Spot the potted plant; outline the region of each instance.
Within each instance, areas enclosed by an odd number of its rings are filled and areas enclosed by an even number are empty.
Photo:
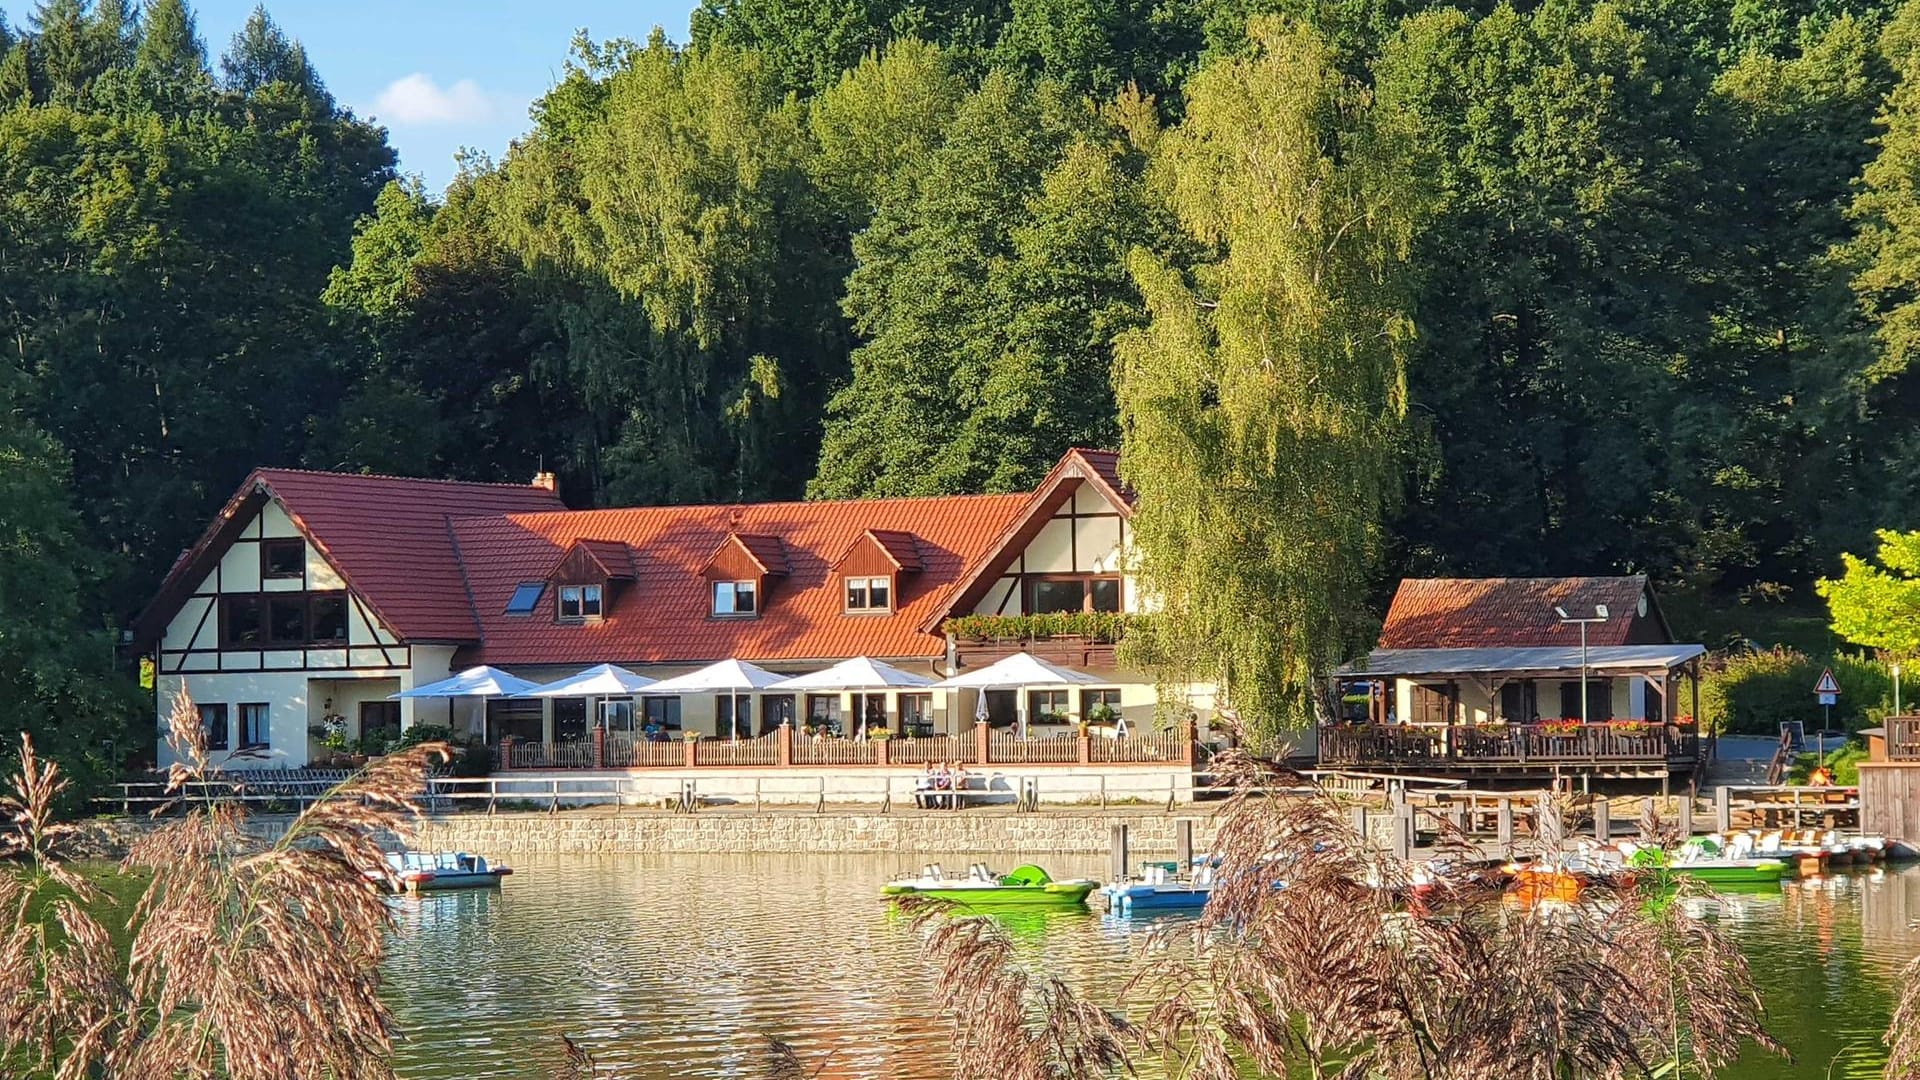
[[[334,765],[351,765],[349,753],[353,746],[348,736],[345,717],[337,713],[330,713],[323,717],[320,723],[310,726],[309,733],[327,753],[326,758]]]
[[[1109,704],[1102,702],[1093,707],[1086,715],[1086,723],[1101,726],[1114,726],[1119,720],[1119,711]]]
[[[885,740],[892,737],[891,731],[885,727],[869,727],[866,733],[869,739]]]
[[[1577,718],[1562,718],[1543,721],[1539,726],[1545,734],[1552,737],[1567,738],[1578,735],[1585,725]]]

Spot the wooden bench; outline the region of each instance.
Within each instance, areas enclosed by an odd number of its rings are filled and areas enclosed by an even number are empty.
[[[914,796],[916,805],[924,809],[954,809],[973,801],[985,802],[1002,794],[991,789],[987,775],[970,775],[965,778],[960,787],[945,789],[916,789]]]

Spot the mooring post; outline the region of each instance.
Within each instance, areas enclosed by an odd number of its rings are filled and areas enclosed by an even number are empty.
[[[1594,833],[1597,840],[1603,844],[1610,842],[1611,829],[1610,800],[1604,796],[1593,804]]]
[[[1126,824],[1114,824],[1110,830],[1110,878],[1115,881],[1125,881],[1128,875],[1128,846],[1129,830]]]
[[[1650,827],[1658,818],[1658,811],[1655,798],[1648,797],[1643,800],[1643,807],[1639,824],[1640,838],[1651,843],[1655,838]]]
[[[1368,816],[1366,806],[1362,804],[1350,807],[1351,825],[1353,830],[1363,849],[1368,841]]]
[[[1694,801],[1691,792],[1681,794],[1678,804],[1678,828],[1679,836],[1683,840],[1692,836],[1693,832],[1693,821]]]
[[[1514,817],[1513,804],[1511,798],[1500,798],[1498,806],[1497,833],[1498,843],[1503,851],[1511,851],[1514,841]]]
[[[1393,845],[1395,855],[1403,860],[1411,858],[1416,834],[1414,811],[1412,804],[1403,799],[1394,806],[1394,819],[1395,823]]]
[[[1184,872],[1191,868],[1193,861],[1193,822],[1189,819],[1179,819],[1175,824],[1176,865],[1179,871]]]
[[[1728,786],[1720,786],[1715,789],[1715,807],[1716,829],[1723,836],[1731,832],[1731,792]]]

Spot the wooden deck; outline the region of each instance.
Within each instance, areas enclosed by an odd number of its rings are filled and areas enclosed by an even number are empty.
[[[1331,725],[1319,729],[1319,761],[1322,767],[1353,767],[1390,771],[1532,775],[1583,772],[1606,775],[1660,775],[1693,769],[1699,762],[1702,742],[1693,726],[1634,723],[1599,723],[1568,728],[1558,725]]]

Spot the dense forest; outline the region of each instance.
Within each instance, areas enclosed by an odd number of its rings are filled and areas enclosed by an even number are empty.
[[[1244,641],[1297,665],[1308,638],[1351,636],[1395,576],[1640,571],[1721,605],[1807,602],[1813,581],[1882,527],[1920,527],[1920,63],[1920,0],[1649,0],[1431,4],[1405,0],[704,0],[685,43],[580,40],[522,136],[499,160],[473,157],[443,193],[403,177],[378,123],[340,106],[304,53],[261,9],[216,58],[182,0],[47,0],[0,26],[0,730],[125,707],[112,638],[247,470],[258,464],[518,480],[544,461],[576,505],[1013,490],[1030,486],[1068,445],[1125,445],[1145,498],[1185,492],[1259,446],[1260,478],[1196,506],[1170,497],[1142,533],[1196,554],[1157,579],[1168,594],[1211,595],[1207,574],[1239,576],[1195,642],[1244,630],[1248,596],[1304,595]]]

